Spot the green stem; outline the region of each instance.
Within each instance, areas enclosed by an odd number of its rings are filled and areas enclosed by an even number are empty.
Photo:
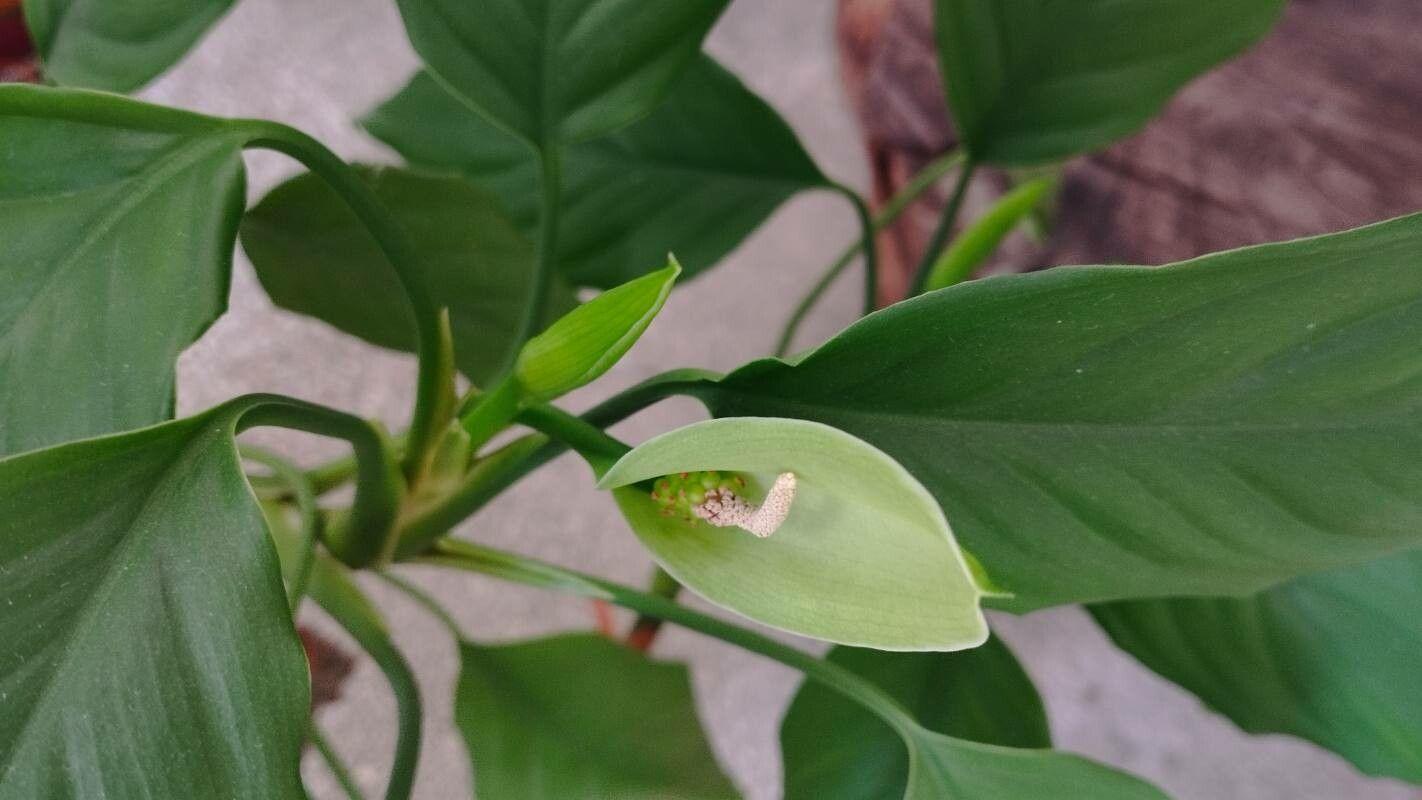
[[[518,421],[575,450],[590,464],[596,474],[601,475],[632,448],[608,434],[604,430],[562,410],[547,404],[538,404],[524,409],[518,414]]]
[[[417,585],[386,570],[380,570],[373,573],[403,593],[437,619],[447,630],[456,643],[465,642],[465,637],[458,623],[438,601]]]
[[[639,613],[627,637],[627,645],[644,652],[650,649],[656,638],[662,625],[661,618]],[[649,594],[674,601],[682,588],[681,584],[662,567],[655,566],[650,582]]]
[[[556,268],[561,194],[561,154],[556,146],[548,145],[540,149],[541,207],[539,221],[536,261],[529,303],[524,307],[514,344],[510,351],[502,372],[508,372],[516,361],[521,346],[537,333],[545,314]]]
[[[242,458],[264,465],[272,470],[274,477],[281,481],[287,486],[299,514],[301,522],[301,538],[299,560],[288,591],[289,605],[294,615],[305,593],[315,560],[315,545],[319,530],[320,516],[316,501],[316,494],[306,474],[285,458],[264,449],[243,444],[239,449]]]
[[[471,392],[465,403],[469,410],[461,414],[460,423],[470,436],[470,451],[475,452],[512,422],[518,411],[520,400],[520,390],[517,382],[511,375],[502,379],[492,390],[482,393]]]
[[[877,282],[878,272],[876,238],[877,229],[868,206],[858,193],[846,186],[835,184],[834,188],[842,194],[852,205],[858,219],[861,235],[859,251],[863,254],[863,267],[864,273],[862,315],[868,315],[875,310],[877,303]]]
[[[511,581],[607,601],[642,614],[656,617],[753,652],[798,670],[870,710],[900,732],[911,732],[919,727],[910,714],[895,700],[877,686],[836,664],[822,660],[755,632],[700,613],[665,598],[535,560],[462,541],[444,540],[436,546],[431,555],[420,558],[419,562],[454,568]]]
[[[973,160],[967,159],[959,172],[953,191],[936,228],[929,241],[915,271],[908,295],[912,297],[922,293],[930,273],[940,253],[950,236],[962,207],[976,164]]]
[[[325,526],[322,532],[327,548],[343,562],[354,567],[363,567],[387,557],[394,544],[395,525],[403,495],[403,483],[389,439],[377,425],[349,414],[291,398],[273,395],[249,395],[231,401],[226,405],[237,412],[236,432],[266,425],[288,428],[344,440],[352,444],[357,460],[356,495],[348,514],[337,524]]]
[[[330,185],[362,222],[392,267],[410,303],[416,326],[418,369],[416,393],[404,462],[406,478],[415,478],[453,410],[452,384],[454,371],[452,345],[449,338],[446,310],[440,307],[426,285],[414,243],[356,171],[314,138],[286,125],[262,120],[239,120],[232,123],[248,133],[247,147],[275,150],[296,159]]]
[[[926,165],[898,192],[890,198],[872,219],[872,230],[876,234],[897,220],[912,202],[964,160],[960,151],[954,151],[943,155]],[[797,306],[788,320],[776,345],[775,353],[779,358],[787,355],[800,325],[828,289],[861,251],[865,251],[866,239],[862,238],[846,248],[831,265]]]
[[[313,719],[308,722],[307,736],[344,792],[349,800],[364,800],[364,796],[354,778]]]
[[[500,493],[528,474],[565,452],[568,445],[541,435],[531,435],[520,438],[482,459],[471,469],[460,486],[440,503],[405,524],[395,556],[396,560],[406,560],[419,555],[458,524],[476,512]],[[599,404],[580,417],[588,425],[604,428],[616,423],[661,400],[684,393],[704,381],[717,379],[718,375],[703,370],[681,369],[655,376]]]

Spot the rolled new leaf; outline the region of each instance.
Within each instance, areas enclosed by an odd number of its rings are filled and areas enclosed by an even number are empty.
[[[522,397],[540,401],[551,399],[591,382],[604,373],[634,344],[661,309],[681,269],[673,257],[667,266],[603,293],[567,314],[523,346],[515,367],[515,375]]]
[[[707,599],[769,626],[833,642],[892,650],[953,650],[978,646],[988,636],[979,604],[980,593],[941,510],[925,489],[892,458],[853,436],[822,424],[788,419],[738,418],[703,422],[663,434],[630,451],[604,475],[599,485],[610,490],[635,533],[670,574]],[[670,510],[654,494],[657,477],[712,470],[746,477],[746,500],[759,505],[780,474],[794,474],[796,488],[783,522],[765,539],[734,527],[718,527]]]

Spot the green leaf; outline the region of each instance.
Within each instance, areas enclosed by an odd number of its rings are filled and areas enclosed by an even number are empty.
[[[45,77],[59,84],[120,92],[135,90],[175,63],[230,7],[234,0],[179,0],[175,2],[155,2],[151,0],[23,0],[26,25],[42,61]]]
[[[776,111],[707,55],[697,56],[666,101],[646,118],[615,134],[568,148],[564,158],[559,227],[558,268],[576,284],[608,288],[630,280],[674,249],[690,277],[718,263],[792,194],[829,183]],[[364,121],[365,126],[413,164],[458,171],[499,196],[525,233],[532,234],[538,217],[538,167],[536,157],[520,140],[492,125],[423,72]]]
[[[682,269],[672,257],[666,267],[603,293],[564,316],[523,346],[515,367],[515,375],[525,395],[541,400],[552,399],[593,381],[604,373],[630,349],[660,311]]]
[[[1081,757],[1057,751],[1010,748],[972,742],[918,729],[908,739],[911,752],[908,785],[903,800],[1044,800],[1169,800],[1164,793],[1140,779]]]
[[[718,416],[783,416],[821,421],[865,440],[895,458],[934,494],[963,543],[1016,599],[1006,605],[1026,609],[1076,601],[1248,593],[1308,572],[1360,563],[1422,543],[1422,348],[1422,264],[1422,216],[1411,216],[1334,235],[1232,251],[1158,269],[1087,267],[981,280],[925,295],[867,317],[792,365],[770,359],[751,363],[722,380],[691,385]]]
[[[739,795],[718,769],[698,724],[686,669],[679,665],[652,662],[640,653],[594,635],[567,635],[500,646],[461,645],[461,672],[456,691],[455,720],[464,737],[474,764],[477,795],[508,800],[567,800],[571,798],[617,798],[621,800],[725,800]]]
[[[429,69],[450,90],[497,125],[541,147],[586,140],[623,127],[652,110],[699,51],[701,42],[729,0],[683,0],[670,4],[651,4],[634,0],[398,0],[411,43]]]
[[[219,120],[90,92],[11,85],[0,88],[0,215],[0,270],[5,286],[0,293],[0,454],[13,453],[89,436],[148,425],[171,416],[175,357],[225,310],[233,240],[245,197],[240,138]]]
[[[1056,185],[1056,177],[1041,177],[1022,184],[998,199],[990,209],[960,233],[934,264],[925,284],[925,291],[936,290],[959,283],[970,278],[977,267],[994,253],[1004,238],[1020,223],[1029,218],[1039,206],[1043,199]]]
[[[9,798],[184,797],[304,798],[298,768],[309,703],[307,665],[289,614],[279,569],[259,508],[244,479],[232,437],[243,408],[239,402],[193,417],[133,432],[67,444],[0,460],[0,623],[0,796]]]
[[[1422,605],[1422,552],[1414,551],[1361,566],[1301,578],[1249,598],[1163,600],[1105,604],[1091,610],[1115,642],[1155,671],[1200,696],[1209,705],[1249,732],[1290,734],[1306,738],[1345,757],[1365,773],[1422,783],[1422,684],[1417,679],[1422,640],[1415,616]]]
[[[956,126],[973,159],[986,162],[1017,165],[1058,160],[1095,149],[1140,128],[1189,80],[1246,48],[1268,31],[1283,7],[1283,0],[983,0],[936,0],[936,32],[941,65]]]
[[[897,653],[838,647],[831,650],[826,659],[872,681],[895,699],[929,730],[959,738],[1011,747],[1044,748],[1051,745],[1044,708],[1031,681],[1006,646],[998,638],[990,638],[982,647],[956,653]],[[793,700],[781,726],[786,800],[895,800],[905,793],[909,763],[908,751],[899,735],[870,711],[815,682],[807,680]]]
[[[603,476],[600,487],[615,489],[614,497],[635,533],[670,574],[711,601],[772,627],[839,643],[893,650],[951,650],[978,646],[988,636],[977,589],[942,512],[921,485],[895,461],[870,445],[828,426],[794,420],[745,418],[702,422],[655,437],[628,453]],[[717,528],[662,514],[647,488],[630,485],[663,475],[704,470],[744,473],[765,486],[779,473],[794,472],[798,484],[788,518],[774,534],[763,540],[737,528]]]
[[[448,306],[458,368],[474,383],[485,383],[510,360],[523,307],[531,300],[533,247],[513,226],[490,195],[461,178],[389,168],[362,167],[360,172],[395,219],[409,231],[420,256],[418,263],[438,302]],[[320,178],[308,172],[277,187],[248,212],[241,226],[242,243],[263,285],[278,306],[317,318],[376,345],[411,352],[417,348],[410,311],[394,272],[369,233],[345,202]],[[559,286],[550,313],[560,315],[577,304],[569,287]]]

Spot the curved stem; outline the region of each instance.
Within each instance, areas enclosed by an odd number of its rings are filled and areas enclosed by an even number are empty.
[[[392,267],[410,303],[416,326],[418,369],[416,395],[404,461],[406,477],[416,478],[453,408],[453,357],[446,310],[439,306],[426,285],[413,242],[355,170],[311,136],[283,124],[262,120],[237,120],[232,124],[249,135],[245,146],[281,152],[297,160],[330,185],[362,222]]]
[[[599,476],[630,450],[629,446],[579,417],[547,404],[539,404],[523,409],[517,416],[518,421],[575,450],[584,458]]]
[[[667,599],[532,559],[466,542],[446,540],[436,545],[431,555],[420,558],[418,562],[455,568],[502,579],[608,601],[641,614],[653,616],[740,647],[798,670],[874,713],[900,732],[916,730],[918,724],[899,703],[878,687],[837,664],[825,661],[755,632],[700,613]]]
[[[357,480],[356,495],[349,513],[338,524],[326,526],[322,533],[330,551],[349,566],[362,567],[389,556],[404,489],[403,482],[388,438],[377,425],[346,413],[303,401],[275,395],[248,395],[229,402],[227,406],[236,412],[235,432],[267,424],[345,440],[353,446],[357,461]]]
[[[553,280],[557,257],[558,226],[561,206],[561,155],[556,146],[541,146],[539,153],[541,184],[541,200],[535,268],[529,302],[525,307],[519,323],[518,332],[501,373],[510,371],[517,359],[521,346],[536,334],[543,320]]]
[[[976,164],[973,160],[967,159],[959,172],[953,192],[917,266],[908,295],[912,297],[922,293],[929,275],[938,256],[951,234],[964,201]]]
[[[314,719],[308,721],[307,737],[315,747],[331,773],[336,779],[349,800],[364,800],[364,796],[351,773],[319,728]]]
[[[852,205],[858,219],[861,233],[860,251],[863,255],[864,284],[863,289],[864,294],[861,315],[867,315],[875,310],[877,303],[877,280],[878,274],[876,238],[877,229],[871,216],[868,206],[858,193],[846,186],[835,184],[834,188],[842,194]]]
[[[433,616],[445,627],[457,644],[466,640],[458,623],[439,602],[417,585],[387,570],[378,570],[374,574],[403,593]]]
[[[964,160],[961,151],[950,151],[926,165],[897,193],[889,199],[872,219],[872,228],[875,233],[892,224],[907,208],[917,198]],[[776,346],[775,355],[781,357],[787,355],[800,325],[831,285],[865,247],[865,240],[862,238],[846,248],[799,303],[786,323]]]
[[[262,448],[245,445],[238,448],[241,456],[245,459],[259,463],[271,469],[275,477],[287,486],[300,516],[301,543],[298,562],[288,590],[289,605],[294,615],[304,595],[315,560],[315,545],[319,530],[320,518],[314,489],[306,474],[285,458]]]

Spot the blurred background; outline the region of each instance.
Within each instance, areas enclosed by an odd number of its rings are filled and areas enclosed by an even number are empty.
[[[1422,12],[1412,0],[1294,0],[1278,29],[1257,49],[1189,86],[1145,132],[1068,168],[1054,237],[1044,246],[1012,240],[987,271],[1022,270],[1057,263],[1158,263],[1240,244],[1325,232],[1422,208],[1422,71]],[[883,199],[953,141],[928,33],[929,0],[739,0],[711,35],[708,48],[785,117],[829,176]],[[1122,653],[1077,609],[1059,609],[1023,617],[992,616],[995,629],[1014,648],[1043,693],[1057,745],[1139,773],[1181,800],[1399,800],[1422,797],[1418,789],[1361,776],[1342,759],[1291,737],[1249,737]],[[403,84],[416,67],[392,0],[243,0],[176,68],[141,93],[148,100],[215,114],[272,118],[308,131],[350,160],[393,162],[395,157],[352,122]],[[645,377],[679,365],[723,371],[768,353],[791,306],[858,230],[842,198],[809,194],[790,201],[721,265],[677,291],[647,335],[609,375],[564,404],[577,411]],[[414,362],[271,306],[239,250],[229,313],[179,362],[180,413],[191,413],[246,391],[279,391],[401,424],[410,398]],[[594,491],[583,463],[567,455],[519,485],[462,527],[460,534],[629,583],[643,583],[651,564],[606,496]],[[656,642],[653,655],[691,663],[699,710],[720,761],[749,799],[780,797],[779,721],[800,676],[770,661],[670,628]],[[318,646],[319,718],[367,791],[383,788],[395,729],[394,707],[380,673],[313,610],[300,621],[335,647]],[[454,647],[438,623],[382,584],[369,582],[425,689],[425,746],[415,792],[421,800],[466,799],[471,778],[468,758],[450,720],[450,694],[457,667]],[[581,601],[472,576],[406,569],[446,604],[471,638],[494,642],[592,626],[593,610]],[[936,218],[941,198],[931,197],[882,236],[884,301],[893,300]],[[859,282],[845,278],[800,334],[802,347],[818,342],[856,317]],[[694,402],[678,399],[649,410],[613,429],[632,443],[705,415]],[[271,153],[249,155],[251,201],[297,170],[293,163]],[[309,462],[339,454],[339,447],[312,436],[255,436]],[[314,797],[339,797],[337,786],[313,758],[305,767]],[[0,61],[0,80],[26,77],[24,63]],[[995,185],[979,180],[977,203],[989,201]],[[0,59],[12,44],[0,30]]]

